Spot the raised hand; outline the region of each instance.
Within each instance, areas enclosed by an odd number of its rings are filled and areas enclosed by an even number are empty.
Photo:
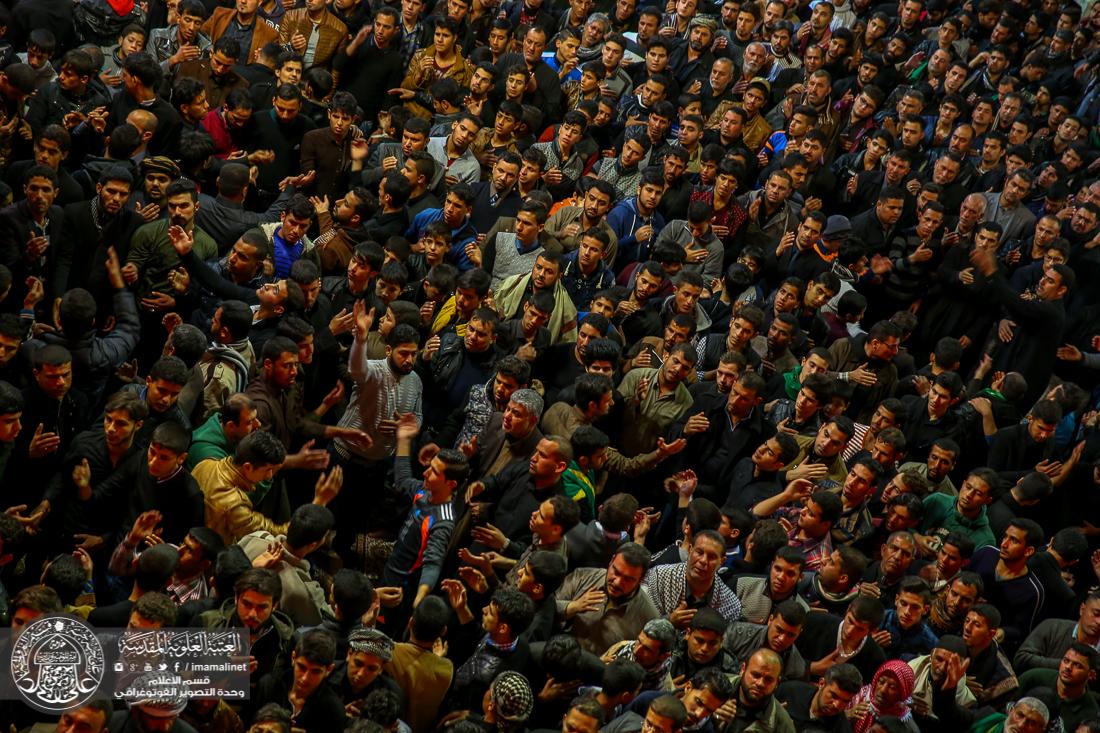
[[[155,531],[160,524],[163,518],[160,512],[155,510],[151,510],[142,513],[135,520],[127,538],[129,544],[136,546],[150,537]]]
[[[343,473],[342,468],[338,465],[333,468],[327,475],[322,474],[319,478],[315,486],[314,503],[324,505],[326,505],[337,496],[342,487],[343,479]]]
[[[396,423],[395,437],[398,442],[405,441],[412,442],[420,432],[420,427],[415,414],[411,413],[407,413],[399,417]]]
[[[471,535],[474,540],[493,550],[501,550],[507,545],[508,539],[500,529],[490,524],[482,526],[474,527],[471,531]]]
[[[52,432],[44,432],[44,425],[40,423],[36,429],[29,446],[29,456],[34,459],[42,458],[59,450],[61,440],[59,434]],[[86,468],[88,468],[87,459],[83,459],[82,465]],[[88,469],[88,475],[90,478],[90,469]]]
[[[286,459],[283,464],[285,468],[294,469],[317,470],[323,470],[328,467],[330,460],[330,455],[327,450],[314,448],[315,441],[311,439],[304,444],[296,453],[287,455]]]
[[[176,225],[171,225],[168,230],[168,236],[173,247],[179,256],[183,257],[192,251],[194,240],[193,235],[180,226]]]

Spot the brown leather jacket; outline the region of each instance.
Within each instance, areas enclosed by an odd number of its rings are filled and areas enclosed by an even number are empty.
[[[251,45],[248,49],[242,49],[242,63],[247,63],[252,59],[254,52],[268,43],[278,41],[278,32],[270,25],[257,15],[254,20],[254,26]],[[213,12],[200,29],[215,43],[222,36],[229,24],[236,16],[236,8],[218,7]]]

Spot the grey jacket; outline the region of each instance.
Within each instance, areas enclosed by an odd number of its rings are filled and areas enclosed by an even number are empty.
[[[723,647],[739,662],[746,663],[754,652],[765,646],[767,630],[766,625],[743,622],[735,622],[728,627],[723,640]],[[807,678],[808,667],[796,646],[792,645],[786,652],[780,655],[783,661],[782,680],[803,680]]]
[[[1025,639],[1013,658],[1013,667],[1017,674],[1021,674],[1031,669],[1040,668],[1058,669],[1064,654],[1075,640],[1076,621],[1056,618],[1045,620],[1038,624]]]
[[[701,262],[688,262],[683,265],[683,270],[699,273],[708,285],[712,279],[722,277],[722,266],[724,254],[724,248],[722,243],[714,234],[712,229],[708,229],[705,235],[700,240],[695,240],[690,231],[686,220],[680,219],[675,219],[668,222],[658,235],[654,247],[664,244],[673,243],[680,245],[688,252],[689,260],[693,251],[704,249],[707,254],[706,259]]]

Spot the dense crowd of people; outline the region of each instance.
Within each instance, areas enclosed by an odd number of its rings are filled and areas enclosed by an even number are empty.
[[[234,628],[247,631],[248,699],[113,696],[106,687],[57,717],[17,699],[0,700],[0,729],[68,733],[795,733],[1100,733],[1100,12],[1071,0],[698,0],[437,0],[17,0],[0,8],[0,621],[17,635],[37,619],[65,612],[97,629]]]

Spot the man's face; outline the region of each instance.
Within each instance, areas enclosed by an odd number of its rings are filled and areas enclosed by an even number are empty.
[[[1005,185],[1002,195],[1002,204],[1009,209],[1016,206],[1028,195],[1031,185],[1020,176],[1012,176]]]
[[[835,682],[820,684],[811,706],[811,713],[817,718],[829,718],[838,716],[846,709],[855,693],[849,692],[842,689]]]
[[[12,412],[8,413],[0,414],[0,442],[7,443],[12,443],[16,438],[22,429],[21,418],[22,412]]]
[[[287,243],[292,246],[296,245],[307,232],[311,223],[311,218],[301,218],[290,212],[284,212],[282,216],[282,223],[280,235]]]
[[[903,535],[897,535],[888,540],[882,550],[881,566],[883,573],[889,577],[896,577],[904,573],[911,564],[915,556],[915,546],[912,540]]]
[[[471,207],[467,204],[455,193],[449,193],[445,200],[443,208],[443,218],[446,223],[453,228],[458,228],[462,225],[469,213]]]
[[[772,175],[765,184],[764,195],[768,203],[774,206],[781,204],[788,198],[792,190],[792,182],[785,177],[776,175]]]
[[[802,574],[802,567],[777,556],[772,563],[769,575],[769,588],[773,601],[784,599],[794,592],[795,587]]]
[[[464,344],[467,351],[473,353],[483,353],[491,347],[495,340],[495,334],[492,326],[478,319],[473,319],[468,323],[464,340]]]
[[[669,652],[662,652],[660,641],[655,640],[648,636],[644,632],[640,632],[633,648],[635,659],[644,669],[652,669],[661,663],[669,656]]]
[[[144,178],[144,186],[146,194],[151,200],[159,202],[163,199],[166,190],[172,179],[167,174],[159,172],[148,172]]]
[[[227,258],[227,268],[232,278],[237,282],[246,282],[254,277],[262,263],[263,257],[259,248],[247,243],[239,239],[233,246]]]
[[[676,385],[682,383],[689,375],[692,369],[693,365],[686,360],[681,353],[675,352],[667,358],[660,371],[666,381],[671,384]]]
[[[1004,733],[1042,733],[1046,728],[1046,724],[1040,712],[1027,705],[1017,704],[1012,708],[1004,725]]]
[[[183,463],[186,458],[186,453],[177,453],[165,447],[152,442],[147,451],[147,464],[150,475],[154,478],[160,480],[170,477]]]
[[[686,635],[687,654],[694,663],[706,665],[710,663],[718,653],[721,647],[722,635],[715,631],[707,629],[690,629]]]
[[[755,706],[761,704],[772,695],[779,682],[781,669],[778,665],[768,662],[764,656],[754,654],[745,665],[741,681],[741,691],[746,701]]]
[[[145,45],[145,38],[143,34],[132,32],[121,38],[120,45],[120,55],[124,58],[129,55],[143,50]]]
[[[825,103],[829,96],[830,92],[829,84],[825,77],[821,76],[811,76],[806,85],[807,99],[810,105],[819,106]]]
[[[352,116],[346,112],[339,110],[331,110],[327,113],[331,132],[337,140],[342,140],[349,130],[352,124],[353,120]]]
[[[190,194],[186,193],[171,196],[167,202],[170,224],[186,228],[190,225],[197,210],[197,202],[193,200]]]
[[[820,458],[832,458],[839,454],[847,444],[849,437],[835,422],[828,422],[818,430],[814,443],[814,453]]]
[[[639,586],[644,575],[643,567],[630,565],[621,554],[614,556],[609,566],[606,583],[606,592],[609,597],[618,599],[627,597],[633,594]]]
[[[1040,300],[1049,301],[1058,300],[1064,295],[1066,288],[1062,285],[1060,273],[1051,268],[1045,270],[1043,275],[1036,286],[1036,297]]]
[[[427,143],[427,134],[405,130],[402,133],[402,150],[404,155],[407,156],[413,152],[426,149]]]
[[[955,399],[947,388],[939,384],[934,384],[929,391],[928,398],[927,413],[930,420],[939,420],[945,415],[955,401]]]
[[[437,27],[433,36],[433,46],[434,50],[437,55],[444,55],[449,54],[455,45],[456,37],[448,28]]]
[[[991,487],[975,475],[971,475],[964,480],[963,485],[960,489],[957,501],[959,510],[966,512],[975,512],[990,502],[991,496]]]
[[[221,80],[227,78],[232,72],[233,67],[238,60],[219,51],[214,51],[210,57],[210,61],[211,77],[216,80]]]
[[[175,405],[183,386],[161,379],[146,378],[146,384],[147,388],[146,399],[151,411],[158,413],[164,413]]]
[[[784,464],[781,447],[778,441],[774,438],[770,438],[758,446],[752,455],[751,459],[754,465],[764,472],[774,472],[779,470]]]
[[[1065,653],[1059,666],[1058,678],[1064,687],[1070,690],[1077,690],[1082,688],[1096,677],[1095,672],[1090,669],[1089,659],[1073,649],[1069,649]]]
[[[300,82],[303,69],[302,63],[296,59],[292,61],[286,61],[276,72],[276,76],[279,84],[289,84],[296,87]]]
[[[374,682],[382,673],[384,664],[381,659],[374,655],[366,652],[360,652],[349,648],[346,659],[347,677],[353,689],[359,690],[364,689]]]
[[[774,612],[768,622],[768,628],[766,636],[766,643],[768,648],[780,654],[784,654],[794,644],[801,632],[802,627],[793,625],[784,620],[781,614]]]
[[[557,282],[560,275],[560,265],[539,255],[536,260],[532,270],[531,282],[536,290],[544,290],[552,288]]]
[[[117,214],[128,201],[130,194],[130,186],[123,181],[113,180],[97,184],[96,188],[100,204],[108,214],[113,215]]]
[[[797,526],[801,533],[810,538],[822,538],[831,530],[832,522],[824,519],[822,507],[812,500],[808,499],[798,519]]]
[[[507,191],[513,187],[518,179],[519,171],[519,166],[514,163],[503,160],[498,160],[494,166],[492,176],[493,184],[499,193]]]
[[[87,76],[80,76],[70,64],[63,64],[58,74],[58,85],[63,91],[82,94],[89,80]]]
[[[282,124],[289,124],[295,120],[300,112],[301,108],[301,99],[285,100],[275,96],[273,103],[273,107],[277,121]]]
[[[876,205],[876,211],[881,222],[887,226],[893,226],[900,220],[904,206],[904,199],[887,199],[878,201]]]
[[[1018,527],[1010,526],[1005,531],[999,547],[1000,558],[1007,563],[1017,563],[1029,556],[1035,549],[1028,544],[1026,531]]]
[[[397,29],[397,22],[392,16],[386,15],[375,15],[373,23],[373,32],[376,44],[385,47],[395,37]],[[475,79],[478,75],[475,71]]]
[[[407,343],[389,347],[388,345],[386,350],[390,365],[393,371],[398,374],[405,375],[410,374],[415,364],[418,349],[416,344],[412,343]]]
[[[1091,232],[1096,227],[1096,215],[1091,211],[1083,207],[1076,209],[1071,219],[1071,227],[1073,231],[1079,234],[1083,234]]]
[[[34,377],[39,388],[42,392],[55,401],[59,401],[66,396],[72,385],[72,363],[68,362],[58,365],[44,364],[39,368],[33,370]]]
[[[707,687],[695,688],[688,682],[682,700],[687,712],[685,727],[694,727],[699,725],[710,717],[721,705],[721,701]]]
[[[985,617],[971,610],[967,615],[963,625],[963,639],[968,647],[979,649],[987,647],[993,640],[993,634],[995,630],[991,628]]]
[[[798,226],[796,234],[796,246],[803,251],[808,251],[820,238],[822,231],[822,223],[816,219],[811,217],[807,217]]]
[[[865,502],[875,489],[875,472],[859,463],[855,463],[845,479],[842,494],[849,506],[857,506]]]
[[[302,698],[307,698],[315,692],[324,681],[332,670],[332,665],[324,665],[313,662],[303,656],[299,656],[296,651],[292,655],[293,679],[293,691]]]
[[[895,598],[895,609],[901,628],[906,629],[912,628],[920,622],[927,607],[922,597],[918,594],[902,590]]]
[[[761,109],[766,101],[763,91],[754,87],[746,90],[743,99],[743,107],[750,118],[756,115]]]
[[[35,159],[36,164],[41,165],[57,170],[65,156],[65,152],[56,141],[42,137],[37,140],[34,145]]]
[[[108,714],[90,707],[82,707],[63,714],[57,724],[56,733],[102,733],[107,730],[107,722]]]
[[[848,581],[842,558],[839,552],[834,550],[832,554],[826,557],[822,562],[818,575],[824,587],[831,588],[837,588],[843,578]]]
[[[698,539],[693,543],[688,557],[686,571],[687,577],[695,583],[706,584],[712,583],[718,568],[724,559],[725,553],[725,547],[712,539],[704,537]]]
[[[268,621],[275,608],[275,602],[273,598],[253,590],[247,590],[236,597],[236,612],[242,623],[252,633],[258,632]]]
[[[25,195],[29,206],[33,213],[40,217],[45,215],[56,198],[57,190],[53,184],[48,179],[36,176],[31,178],[24,186]]]
[[[823,406],[817,394],[811,389],[803,385],[797,394],[795,400],[795,413],[803,419],[809,419],[816,411]]]
[[[460,121],[453,123],[451,139],[455,147],[461,151],[465,151],[479,131],[479,126],[468,118],[464,118]]]
[[[539,329],[545,327],[549,320],[550,316],[550,312],[541,310],[535,307],[529,302],[524,304],[522,321],[521,321],[524,332],[530,334],[535,332]]]
[[[296,380],[299,368],[299,361],[297,352],[287,352],[279,355],[276,360],[268,359],[264,360],[264,367],[265,375],[270,382],[280,389],[289,389]]]

